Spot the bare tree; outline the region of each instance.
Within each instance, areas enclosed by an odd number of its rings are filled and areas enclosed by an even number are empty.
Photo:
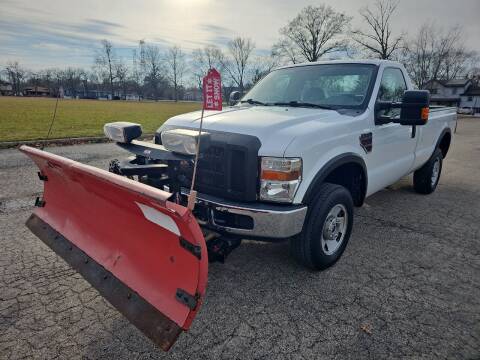
[[[84,70],[76,68],[69,67],[60,73],[60,74],[64,88],[68,91],[69,95],[75,98],[77,94],[78,89],[81,83],[81,75],[84,71]]]
[[[214,68],[221,73],[224,72],[225,56],[221,49],[213,45],[209,45],[203,48],[195,49],[192,53],[192,72],[195,79],[199,88],[201,88],[202,84],[202,78],[207,74],[208,70]]]
[[[79,69],[79,80],[82,86],[83,90],[83,96],[86,97],[88,96],[89,88],[89,84],[88,80],[89,76],[88,72],[84,69]]]
[[[96,60],[97,65],[101,67],[108,75],[109,82],[110,86],[110,91],[113,100],[114,92],[115,67],[116,57],[112,43],[105,39],[101,41],[102,47],[99,51],[97,55]]]
[[[452,79],[462,77],[468,77],[471,70],[471,65],[475,60],[478,61],[477,53],[474,51],[470,51],[466,49],[463,45],[459,45],[450,52],[446,57],[444,62],[443,71],[441,75],[445,79]]]
[[[424,89],[430,80],[449,80],[459,76],[466,75],[468,60],[475,54],[466,50],[462,42],[462,30],[458,27],[454,27],[446,30],[438,27],[431,23],[426,23],[420,29],[416,36],[412,39],[408,39],[408,45],[405,45],[404,56],[403,60],[408,71],[415,84],[420,88]]]
[[[273,52],[270,56],[259,56],[255,57],[253,62],[252,69],[252,75],[251,82],[252,80],[252,85],[256,83],[278,66],[279,66],[279,61],[278,56],[277,58]]]
[[[243,92],[245,85],[245,79],[247,72],[249,64],[249,60],[253,51],[255,46],[251,39],[238,37],[228,43],[228,48],[230,56],[230,59],[225,62],[225,68],[228,74],[231,78],[234,83],[238,86],[241,92]]]
[[[294,64],[298,63],[302,61],[302,57],[299,53],[298,49],[292,41],[288,38],[284,38],[275,43],[272,47],[272,56],[277,59],[277,63],[286,65],[290,63]]]
[[[395,12],[400,0],[377,0],[374,5],[374,8],[365,7],[360,10],[360,15],[362,19],[367,26],[367,30],[363,30],[359,29],[352,31],[353,40],[375,57],[382,59],[390,59],[401,47],[404,35],[393,36],[392,32],[391,23],[392,16]]]
[[[476,53],[472,53],[472,57],[467,61],[467,65],[466,78],[471,79],[473,85],[478,87],[479,85],[480,87],[480,58],[479,54],[475,52]]]
[[[22,83],[27,72],[17,61],[8,62],[5,69],[10,82],[12,84],[12,88],[14,95],[20,95],[22,90]]]
[[[160,50],[158,46],[152,45],[145,45],[143,50],[144,52],[142,58],[142,66],[144,69],[146,86],[147,84],[150,88],[151,93],[154,99],[158,100],[161,94],[160,84],[163,80],[162,71],[163,73],[162,62],[162,55]]]
[[[127,87],[129,78],[129,70],[125,63],[123,61],[119,60],[119,61],[115,63],[115,76],[122,91],[123,98],[126,99],[127,91]]]
[[[54,74],[55,76],[54,69],[45,69],[40,71],[39,76],[41,80],[41,83],[48,89],[50,96],[54,95],[55,91]]]
[[[132,72],[131,77],[137,92],[140,96],[143,96],[143,87],[145,76],[145,41],[140,39],[138,49],[134,49],[132,52]]]
[[[292,53],[284,53],[292,59],[292,54],[298,54],[305,60],[311,62],[317,61],[324,55],[328,53],[341,50],[346,47],[346,42],[339,38],[352,18],[343,13],[334,11],[330,6],[321,5],[319,6],[308,6],[302,9],[299,14],[284,27],[280,31],[282,38],[279,44],[288,45],[278,48],[284,50],[292,50]]]
[[[195,64],[202,72],[204,75],[210,69],[214,68],[219,71],[222,67],[224,62],[225,56],[220,48],[214,45],[209,45],[201,49],[197,49],[193,51],[192,56],[195,62]]]
[[[174,100],[178,102],[178,89],[182,82],[185,73],[186,65],[185,59],[185,55],[179,46],[172,46],[167,52],[166,59],[167,71],[167,75],[169,80],[173,87],[174,93]]]

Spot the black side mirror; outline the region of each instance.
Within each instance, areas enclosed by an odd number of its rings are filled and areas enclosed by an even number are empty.
[[[426,90],[410,90],[404,92],[401,107],[400,118],[394,122],[404,125],[414,126],[417,125],[424,125],[428,122],[429,111],[430,93]]]
[[[230,93],[229,100],[229,105],[231,106],[235,105],[239,101],[241,97],[241,93],[238,91],[233,91]]]

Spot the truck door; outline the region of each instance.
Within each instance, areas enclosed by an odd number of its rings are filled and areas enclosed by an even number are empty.
[[[393,123],[379,124],[377,119],[380,115],[392,118],[399,117],[400,113],[400,109],[391,109],[389,110],[384,110],[374,115],[375,119],[375,124],[373,130],[373,144],[371,154],[367,157],[368,165],[370,169],[369,182],[369,192],[376,191],[390,185],[409,173],[414,161],[414,157],[417,137],[412,138],[412,127]],[[399,68],[393,67],[386,67],[382,75],[377,97],[377,101],[400,102],[404,92],[408,88],[402,72]]]

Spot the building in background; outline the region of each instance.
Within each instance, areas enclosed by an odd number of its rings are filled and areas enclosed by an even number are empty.
[[[472,109],[472,113],[480,113],[480,86],[471,84],[465,92],[461,94],[461,107],[464,108],[470,108]]]
[[[25,87],[23,91],[23,95],[26,96],[41,96],[46,97],[50,96],[50,91],[48,88],[40,86],[35,86],[33,87]]]
[[[433,105],[453,106],[458,107],[462,107],[461,100],[461,94],[465,93],[471,84],[471,79],[453,79],[448,81],[436,80],[432,80],[427,83],[426,89],[429,90],[431,95],[430,102]]]
[[[0,96],[9,96],[13,95],[13,88],[11,83],[0,80]]]

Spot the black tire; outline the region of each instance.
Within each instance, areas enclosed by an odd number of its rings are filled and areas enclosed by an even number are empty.
[[[352,230],[353,222],[353,201],[350,192],[342,186],[328,183],[323,183],[316,196],[310,205],[305,223],[302,232],[290,240],[291,253],[298,262],[308,268],[315,270],[321,270],[330,267],[340,258],[346,247]],[[330,213],[334,208],[338,210],[337,204],[344,208],[341,211],[345,212],[347,221],[341,242],[333,253],[328,253],[327,249],[323,248],[321,238],[324,233],[324,226]]]
[[[118,175],[121,175],[120,167],[120,163],[118,159],[113,159],[109,164],[109,172],[111,172]]]
[[[421,194],[429,194],[435,191],[439,181],[441,173],[443,160],[443,156],[441,151],[438,147],[434,152],[430,159],[419,169],[414,172],[413,182],[415,191]]]

